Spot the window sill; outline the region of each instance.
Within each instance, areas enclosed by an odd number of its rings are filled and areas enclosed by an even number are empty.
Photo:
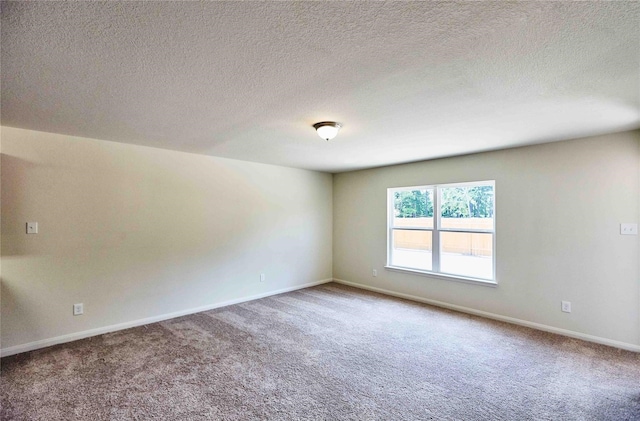
[[[392,271],[436,278],[466,283],[491,287],[497,287],[498,283],[494,281],[474,278],[468,277],[444,274],[427,271],[394,266],[385,266],[385,269]]]

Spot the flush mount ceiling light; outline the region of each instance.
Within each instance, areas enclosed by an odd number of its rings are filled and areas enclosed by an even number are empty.
[[[316,130],[319,136],[323,139],[328,141],[332,139],[337,135],[339,131],[342,126],[340,123],[334,122],[327,121],[323,122],[319,122],[314,124],[313,126]]]

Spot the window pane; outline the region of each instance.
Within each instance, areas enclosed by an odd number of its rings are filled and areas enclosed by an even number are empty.
[[[395,191],[393,194],[394,204],[394,227],[415,227],[432,228],[434,211],[433,204],[433,189],[416,189],[410,190]]]
[[[482,229],[493,230],[494,204],[494,185],[477,185],[479,186],[459,187],[447,187],[441,188],[441,228]]]
[[[391,257],[391,265],[424,270],[432,270],[432,231],[402,230],[393,230],[393,241]]]
[[[468,233],[450,232],[440,232],[440,271],[444,273],[466,276],[484,279],[493,279],[493,234]]]

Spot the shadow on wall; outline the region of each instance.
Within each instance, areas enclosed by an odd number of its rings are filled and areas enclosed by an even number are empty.
[[[1,178],[2,184],[1,188],[2,224],[1,254],[3,259],[9,256],[18,256],[26,253],[23,232],[20,228],[26,229],[24,223],[18,224],[10,217],[13,215],[25,215],[24,205],[27,195],[27,190],[25,181],[27,173],[35,171],[40,165],[23,159],[4,154],[0,154],[1,163]]]
[[[46,333],[38,322],[39,315],[26,309],[37,309],[40,307],[38,303],[30,302],[26,299],[30,296],[26,291],[21,292],[15,289],[20,287],[20,283],[13,283],[9,281],[4,277],[0,277],[0,296],[1,302],[0,307],[4,314],[15,314],[20,310],[20,317],[13,322],[18,324],[11,327],[13,331],[29,332],[29,336],[38,337]],[[0,319],[0,332],[7,333]],[[3,263],[8,259],[3,256]]]
[[[137,262],[147,262],[151,267],[159,256],[169,259],[208,255],[214,248],[217,256],[224,254],[230,258],[234,249],[240,249],[242,244],[234,244],[251,229],[244,214],[250,210],[245,206],[234,206],[234,198],[222,195],[212,198],[220,193],[215,182],[184,179],[170,170],[165,173],[159,171],[141,172],[126,163],[114,163],[113,156],[95,154],[96,162],[67,166],[57,166],[2,154],[2,256],[31,256],[48,255],[98,257],[106,258],[111,254],[127,249],[136,254]],[[209,200],[226,200],[229,206],[226,212],[212,214]],[[30,221],[39,222],[40,233],[36,235],[25,235],[25,224]],[[202,232],[215,232],[218,241],[213,241]],[[192,200],[193,206],[185,210],[183,198]],[[185,256],[174,256],[176,250],[187,252]],[[245,220],[245,224],[233,223],[238,219]],[[236,180],[239,185],[244,180]]]

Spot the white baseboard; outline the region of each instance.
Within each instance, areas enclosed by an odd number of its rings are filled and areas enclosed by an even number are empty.
[[[64,343],[117,331],[162,321],[183,316],[250,301],[270,296],[310,287],[334,281],[331,279],[325,279],[304,284],[250,296],[227,301],[156,316],[102,327],[69,334],[5,348],[0,350],[0,357],[4,357]]]
[[[338,283],[383,294],[436,306],[448,309],[501,321],[574,338],[618,348],[636,352],[640,352],[640,346],[632,344],[591,335],[528,321],[461,306],[456,305],[412,295],[370,286],[362,284],[334,278],[333,280]]]

